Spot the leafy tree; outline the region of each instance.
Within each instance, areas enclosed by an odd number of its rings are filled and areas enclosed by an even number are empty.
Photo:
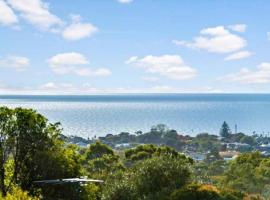
[[[178,152],[174,149],[170,147],[166,146],[157,147],[157,146],[151,144],[147,144],[145,145],[140,145],[135,148],[126,150],[125,153],[126,160],[127,159],[133,161],[138,161],[146,159],[151,158],[154,156],[165,156],[177,158],[185,157],[184,155]]]
[[[226,190],[227,191],[221,191],[217,188],[215,186],[209,185],[200,185],[192,184],[177,190],[172,193],[170,197],[170,200],[242,200],[244,196],[243,194],[238,192]]]
[[[231,134],[229,138],[226,138],[226,141],[229,142],[233,143],[236,142],[240,142],[240,141],[245,135],[245,134],[240,132],[240,133]]]
[[[211,151],[217,149],[219,149],[221,146],[221,144],[216,135],[211,135],[207,133],[200,133],[202,134],[198,134],[191,142],[191,144],[192,144],[196,147],[196,151],[202,152],[206,152]]]
[[[118,170],[120,170],[124,169],[124,167],[120,161],[120,157],[114,153],[114,151],[108,146],[99,142],[95,142],[97,143],[90,145],[89,149],[85,152],[84,160],[84,164],[87,175],[92,176],[90,177],[98,178],[104,180],[105,180],[110,173],[114,173]]]
[[[135,160],[141,160],[152,157],[152,155],[156,152],[157,148],[156,146],[151,144],[146,144],[148,145],[140,145],[133,149],[129,149],[125,151],[125,156],[126,158],[134,161]]]
[[[185,187],[177,190],[172,193],[170,199],[171,200],[204,200],[208,199],[215,200],[222,200],[219,194],[217,189],[214,187],[206,185],[201,186],[199,185],[189,185]]]
[[[176,158],[165,156],[158,157],[154,157],[143,161],[134,166],[130,169],[125,171],[120,174],[114,175],[108,180],[105,186],[102,198],[104,200],[126,200],[137,199],[158,200],[164,199],[174,190],[182,187],[186,185],[191,179],[190,160],[186,158]]]
[[[219,176],[223,175],[223,174],[227,168],[228,166],[228,162],[227,162],[224,160],[218,160],[216,161],[215,161],[208,165],[208,174],[211,176]]]
[[[262,160],[259,165],[255,170],[255,174],[258,180],[258,185],[260,185],[261,190],[261,194],[266,198],[268,198],[270,195],[270,158],[266,158]]]
[[[36,171],[33,169],[40,168],[36,165],[38,165],[40,157],[38,155],[42,152],[50,152],[55,145],[57,145],[57,141],[61,130],[59,127],[59,123],[55,124],[50,124],[46,118],[40,114],[35,111],[31,109],[16,108],[14,111],[14,116],[16,120],[16,124],[14,134],[14,145],[13,156],[14,162],[13,181],[24,189],[30,189],[34,180],[40,179],[40,174],[42,170]]]
[[[49,151],[54,144],[54,140],[59,136],[60,131],[59,124],[49,124],[47,119],[35,111],[31,109],[25,109],[21,108],[11,109],[4,107],[0,107],[0,157],[0,174],[1,178],[0,187],[4,196],[11,187],[13,183],[17,184],[23,188],[21,189],[29,189],[33,181],[38,177],[37,174],[32,174],[31,172],[35,167],[35,160],[32,158],[36,157],[37,153],[41,151]],[[9,183],[3,184],[3,180],[6,178],[5,167],[8,159],[13,159],[14,163],[13,171],[12,172],[12,176]]]
[[[31,194],[35,192],[36,186],[32,184],[35,180],[39,180],[55,178],[66,178],[79,176],[81,174],[81,170],[79,154],[76,153],[77,150],[72,146],[65,147],[63,142],[59,139],[61,131],[59,123],[53,124],[49,123],[45,117],[33,110],[20,108],[12,109],[2,107],[0,110],[0,157],[2,158],[0,162],[1,191],[4,196],[16,185],[24,190],[28,190]]]
[[[5,182],[6,175],[5,166],[8,160],[10,155],[13,151],[14,139],[14,134],[13,134],[15,126],[15,120],[13,116],[13,112],[12,110],[7,108],[8,107],[0,107],[0,187],[1,193],[5,196],[7,192],[7,190]]]
[[[251,145],[252,146],[256,144],[255,138],[251,136],[245,136],[241,138],[240,141],[241,143],[245,143]]]
[[[86,152],[85,157],[86,155],[85,159],[87,160],[96,159],[94,158],[99,158],[106,154],[107,155],[114,155],[114,153],[112,149],[108,146],[98,141],[94,144],[90,145],[89,149]]]
[[[224,138],[229,138],[231,134],[231,131],[229,125],[224,121],[220,130],[220,136]]]
[[[37,197],[33,197],[28,194],[28,192],[24,191],[17,187],[13,187],[11,191],[8,193],[7,194],[5,198],[3,199],[6,200],[39,200],[39,198]]]
[[[228,186],[226,187],[237,189],[241,191],[253,193],[260,192],[262,188],[261,187],[260,182],[257,176],[256,172],[256,168],[260,166],[260,164],[263,159],[262,155],[257,152],[253,152],[255,153],[245,153],[239,156],[234,160],[230,163],[228,170],[224,174],[225,176],[223,181],[223,185]]]
[[[114,173],[117,171],[123,170],[124,168],[123,164],[120,161],[119,156],[115,155],[102,155],[104,156],[95,159],[89,160],[85,168],[86,168],[87,174],[92,177],[104,180],[108,177],[109,174]]]

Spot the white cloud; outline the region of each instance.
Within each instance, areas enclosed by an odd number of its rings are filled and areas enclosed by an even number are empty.
[[[224,28],[224,26],[216,26],[218,27],[207,28],[200,31],[200,35],[194,38],[192,42],[177,40],[173,40],[173,42],[177,45],[185,46],[189,48],[199,49],[214,53],[230,53],[238,51],[244,48],[247,44],[246,40],[239,36],[230,32],[228,29]]]
[[[219,79],[229,82],[238,82],[244,84],[258,84],[269,83],[270,81],[270,63],[261,63],[258,67],[257,65],[257,70],[252,71],[246,68],[242,68],[239,72],[227,75]]]
[[[119,3],[124,3],[125,4],[133,2],[133,0],[118,0]]]
[[[136,62],[138,59],[138,57],[137,56],[133,56],[131,57],[124,63],[129,64]]]
[[[241,52],[237,52],[230,55],[225,58],[225,60],[237,60],[249,57],[254,53],[252,53],[248,51],[239,51]]]
[[[7,5],[5,1],[1,0],[0,1],[0,23],[4,25],[12,25],[18,23],[18,21],[17,17],[11,8]]]
[[[30,64],[30,62],[28,58],[21,56],[5,56],[7,57],[0,58],[0,68],[12,68],[16,70],[17,71],[23,71],[27,69],[27,68]]]
[[[81,17],[78,15],[74,15],[76,16],[72,16],[72,23],[63,30],[62,35],[65,39],[73,41],[82,39],[91,36],[98,31],[98,28],[93,25],[90,23],[82,23],[81,21]]]
[[[56,15],[50,12],[49,5],[42,0],[6,0],[7,2],[0,0],[0,23],[6,25],[10,25],[18,23],[18,19],[14,12],[15,11],[17,12],[19,17],[43,31],[47,31],[53,33],[61,35],[64,39],[74,41],[89,37],[98,31],[98,28],[92,24],[87,22],[81,22],[81,18],[80,15],[71,15],[72,22],[69,24]]]
[[[50,64],[57,66],[66,65],[81,65],[88,64],[89,62],[84,55],[74,52],[70,52],[72,53],[64,53],[58,54],[49,59]]]
[[[171,79],[182,80],[190,79],[196,76],[197,73],[196,70],[185,64],[181,57],[178,55],[168,55],[156,56],[148,55],[143,58],[139,59],[138,57],[134,56],[130,58],[125,62],[128,64],[134,64],[138,67],[143,68],[149,73],[162,75],[167,77]]]
[[[21,16],[30,23],[36,26],[41,29],[54,31],[55,28],[59,28],[63,23],[61,19],[49,11],[49,5],[46,3],[44,3],[40,0],[7,0],[7,1],[12,8],[20,13]]]
[[[242,33],[246,31],[247,25],[245,24],[236,24],[228,26],[228,28],[234,31]]]
[[[48,59],[48,62],[51,68],[55,73],[60,74],[75,74],[81,76],[107,76],[111,74],[110,70],[106,68],[100,68],[94,69],[94,70],[90,68],[85,66],[89,64],[89,60],[83,55],[79,53],[73,52],[69,52],[71,53],[64,53],[58,54]]]

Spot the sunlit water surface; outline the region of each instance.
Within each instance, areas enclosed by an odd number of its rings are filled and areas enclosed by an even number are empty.
[[[250,134],[254,131],[257,133],[268,133],[270,130],[270,95],[264,94],[180,94],[172,94],[168,95],[162,94],[149,95],[103,95],[81,96],[0,96],[0,105],[12,107],[17,107],[34,108],[47,117],[52,122],[61,122],[64,129],[64,133],[70,135],[77,135],[85,137],[102,136],[110,133],[114,134],[125,131],[132,133],[138,130],[147,131],[153,125],[161,123],[165,124],[181,133],[195,135],[202,132],[207,132],[217,134],[223,121],[227,121],[233,130],[237,123],[238,130]]]

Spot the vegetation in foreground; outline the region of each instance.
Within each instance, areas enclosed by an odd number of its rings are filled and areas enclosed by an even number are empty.
[[[64,142],[59,123],[52,124],[43,116],[33,110],[20,108],[12,109],[0,107],[0,188],[2,199],[8,200],[13,199],[29,200],[44,199],[53,200],[58,199],[121,200],[211,200],[235,200],[268,199],[270,190],[270,159],[255,150],[254,145],[260,141],[254,136],[246,136],[250,138],[240,139],[249,142],[254,142],[252,148],[231,161],[225,161],[219,154],[219,150],[226,148],[221,144],[235,140],[239,140],[240,134],[231,134],[228,127],[223,124],[221,131],[221,140],[217,136],[202,134],[194,138],[186,136],[180,137],[176,131],[170,130],[162,126],[152,130],[147,134],[137,133],[137,136],[127,134],[121,135],[127,138],[141,138],[141,144],[128,149],[115,150],[99,141],[91,141],[91,145],[87,147],[82,147]],[[38,185],[33,181],[68,178],[82,176],[104,180],[104,184],[97,184],[79,185],[75,184],[59,185]],[[199,162],[183,153],[191,150],[195,152],[202,152],[207,151],[205,158]],[[112,140],[117,136],[110,136]],[[162,145],[167,140],[166,146]]]

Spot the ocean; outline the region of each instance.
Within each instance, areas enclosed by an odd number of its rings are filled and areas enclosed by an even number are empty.
[[[116,134],[122,132],[128,132],[133,133],[138,130],[147,131],[154,125],[162,123],[182,134],[194,135],[205,132],[212,134],[218,134],[221,124],[226,121],[234,133],[237,124],[237,131],[249,134],[255,132],[258,134],[269,134],[270,130],[270,94],[142,94],[118,95],[113,95],[70,96],[0,96],[0,106],[33,108],[48,118],[52,122],[61,122],[63,129],[63,133],[67,135],[75,135],[84,137],[103,136],[107,134]]]

